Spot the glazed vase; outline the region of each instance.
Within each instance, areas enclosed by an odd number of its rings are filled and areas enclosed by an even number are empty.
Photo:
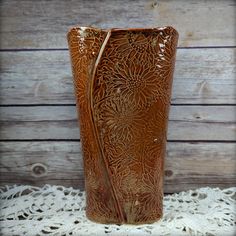
[[[164,166],[168,118],[170,103],[178,33],[174,28],[170,27],[143,29],[116,29],[104,30],[88,27],[73,27],[68,34],[68,42],[71,59],[76,102],[78,112],[84,164],[86,199],[86,215],[90,220],[101,223],[132,224],[152,223],[161,218],[163,210],[163,188]]]

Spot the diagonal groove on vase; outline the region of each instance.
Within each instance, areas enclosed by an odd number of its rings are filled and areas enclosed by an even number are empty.
[[[114,202],[114,205],[117,210],[118,215],[120,222],[124,223],[126,222],[126,218],[118,200],[112,177],[111,176],[109,169],[108,164],[106,160],[105,156],[103,152],[102,147],[98,133],[93,117],[94,117],[93,100],[93,88],[96,70],[101,57],[102,57],[103,52],[108,41],[110,37],[111,33],[111,31],[109,30],[102,44],[96,60],[92,71],[92,75],[89,92],[90,105],[91,113],[90,112],[91,118],[93,125],[93,129],[95,134],[99,149],[100,153],[100,157],[101,156],[104,163],[104,170],[106,174],[107,178],[107,180],[111,188],[111,191]]]

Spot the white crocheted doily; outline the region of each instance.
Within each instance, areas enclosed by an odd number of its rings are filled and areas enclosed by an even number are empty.
[[[1,190],[0,205],[0,213],[1,235],[7,236],[22,235],[32,236],[43,235],[54,235],[61,236],[66,235],[85,236],[132,236],[160,235],[163,236],[171,235],[175,236],[182,235],[200,235],[215,236],[236,235],[235,226],[235,202],[236,188],[230,188],[222,190],[218,188],[202,188],[192,191],[182,192],[178,194],[168,195],[164,197],[164,215],[161,221],[148,225],[130,226],[132,225],[106,225],[93,223],[86,218],[85,213],[85,193],[79,190],[57,186],[46,185],[41,188],[29,186],[7,186]]]

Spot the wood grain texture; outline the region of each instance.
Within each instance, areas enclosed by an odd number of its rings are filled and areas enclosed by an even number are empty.
[[[180,32],[180,41],[179,46],[220,46],[225,45],[230,46],[235,45],[234,11],[235,1],[231,0],[218,1],[206,0],[205,1],[183,0],[176,1],[172,0],[167,1],[163,0],[141,0],[133,1],[121,0],[115,1],[105,0],[106,1],[93,0],[89,1],[83,0],[58,1],[60,0],[50,1],[45,0],[37,1],[30,1],[24,0],[20,1],[14,0],[1,1],[1,48],[9,49],[18,48],[63,48],[67,47],[66,39],[65,35],[70,27],[79,24],[82,26],[94,26],[104,28],[150,27],[172,25]]]
[[[75,106],[35,106],[31,107],[0,107],[0,123],[1,127],[0,132],[0,136],[2,140],[8,140],[47,139],[79,139],[80,137]],[[231,141],[236,140],[235,106],[172,106],[170,111],[168,135],[168,140],[224,140]]]
[[[80,142],[0,142],[0,148],[2,157],[0,161],[1,185],[8,184],[30,184],[34,185],[53,184],[83,188],[83,163],[81,153],[81,146]],[[197,188],[203,186],[217,186],[222,188],[236,185],[236,178],[235,171],[236,167],[235,152],[235,145],[230,143],[171,143],[167,144],[167,155],[165,167],[165,184],[164,188],[165,192],[175,192]]]
[[[75,104],[74,91],[72,81],[72,75],[68,51],[40,51],[30,52],[1,52],[1,83],[0,104]],[[177,52],[177,58],[174,79],[172,98],[172,103],[177,104],[235,104],[236,98],[236,94],[235,90],[236,84],[236,67],[235,58],[236,48],[228,48],[216,49],[212,48],[210,49],[179,49]]]
[[[27,106],[34,104],[75,104],[70,63],[67,49],[66,34],[70,27],[78,24],[95,26],[104,28],[117,27],[152,27],[168,25],[174,26],[180,32],[179,47],[207,47],[205,48],[184,48],[178,49],[172,99],[172,103],[180,105],[171,107],[168,138],[173,141],[168,143],[166,165],[165,192],[176,192],[204,186],[215,186],[223,188],[236,185],[235,141],[235,123],[236,117],[235,106],[236,96],[235,89],[236,85],[235,48],[211,48],[216,47],[235,46],[235,0],[218,1],[170,0],[140,0],[134,1],[120,0],[114,1],[106,0],[102,1],[96,0],[41,1],[23,0],[4,0],[0,2],[1,12],[0,43],[1,55],[0,105],[27,105],[22,107],[0,107],[0,184],[30,184],[35,185],[54,184],[83,188],[83,165],[81,156],[80,143],[70,139],[80,139],[75,106]],[[45,141],[48,139],[64,139],[68,141]],[[37,138],[42,141],[24,141]],[[204,142],[190,142],[190,140],[203,140]],[[3,141],[1,140],[19,140],[20,141]],[[195,106],[200,103],[206,106]],[[50,51],[46,49],[60,49]],[[26,49],[37,49],[32,51]],[[184,106],[188,104],[194,106]]]

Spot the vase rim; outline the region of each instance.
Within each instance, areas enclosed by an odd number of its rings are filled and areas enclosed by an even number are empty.
[[[111,32],[134,31],[140,32],[151,31],[163,31],[167,29],[170,29],[175,32],[174,33],[178,35],[178,31],[173,27],[172,26],[154,27],[147,28],[143,27],[143,28],[138,27],[130,28],[109,28],[111,29],[98,28],[90,26],[82,26],[76,25],[78,26],[71,27],[68,32],[67,34],[68,34],[73,30],[86,30],[88,29],[100,32],[101,31],[106,32],[110,31]]]

